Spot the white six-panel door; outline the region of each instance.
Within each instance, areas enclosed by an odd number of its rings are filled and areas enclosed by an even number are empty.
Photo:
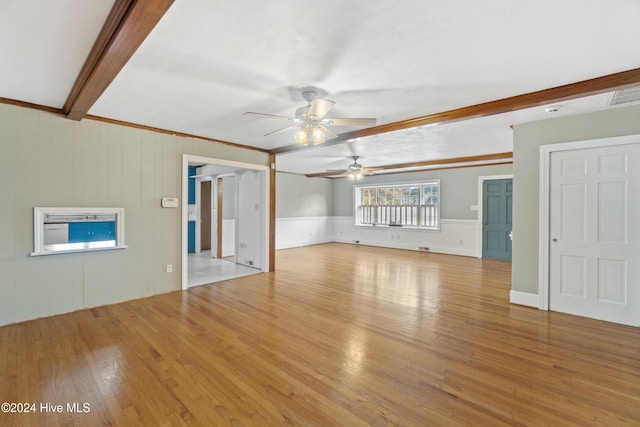
[[[549,306],[551,310],[636,326],[640,325],[640,143],[552,152],[550,165]]]

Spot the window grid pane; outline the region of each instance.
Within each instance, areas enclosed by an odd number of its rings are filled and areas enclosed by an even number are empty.
[[[360,198],[356,207],[357,223],[364,225],[404,226],[418,228],[439,228],[439,182],[429,182],[427,183],[419,184],[371,187],[364,187],[360,189]]]

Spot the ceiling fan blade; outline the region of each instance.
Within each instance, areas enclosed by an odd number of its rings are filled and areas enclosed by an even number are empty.
[[[245,112],[244,115],[253,115],[266,118],[272,118],[284,120],[293,121],[294,119],[290,117],[278,115],[268,114],[264,113],[250,112]]]
[[[330,172],[347,173],[348,171],[349,170],[341,169],[328,169],[325,171]]]
[[[375,125],[377,120],[374,118],[338,118],[334,119],[328,119],[330,125],[341,126],[371,126]]]
[[[324,134],[326,139],[332,139],[337,137],[337,135],[330,131],[326,126],[322,125],[317,125],[317,126]]]
[[[322,119],[326,113],[330,110],[335,103],[332,101],[319,98],[316,98],[313,102],[309,110],[305,115],[306,117],[311,118],[318,120]]]
[[[364,167],[366,168],[362,168],[361,172],[364,174],[371,175],[375,174],[378,171],[384,170],[386,168],[384,167]]]
[[[266,134],[263,136],[269,136],[286,130],[298,128],[297,124],[296,125],[290,126],[273,131]]]

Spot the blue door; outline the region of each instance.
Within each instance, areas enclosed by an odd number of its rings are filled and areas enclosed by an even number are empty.
[[[488,180],[483,182],[483,247],[482,254],[483,258],[489,258],[507,260],[511,260],[512,254],[512,243],[510,235],[512,228],[512,192],[513,186],[512,179],[502,179],[498,180]]]

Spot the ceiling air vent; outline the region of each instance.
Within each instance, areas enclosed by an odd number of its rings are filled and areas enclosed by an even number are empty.
[[[609,103],[609,106],[613,106],[632,103],[640,101],[640,86],[633,87],[615,91]]]

